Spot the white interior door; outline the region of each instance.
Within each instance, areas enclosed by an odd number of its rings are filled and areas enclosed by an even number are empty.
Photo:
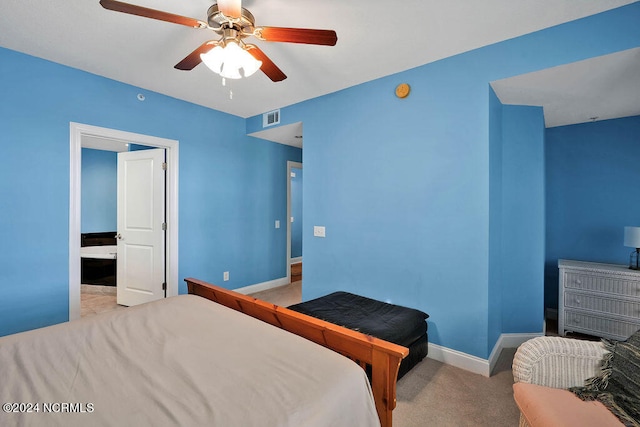
[[[126,306],[132,306],[165,297],[164,285],[165,279],[165,237],[163,227],[165,220],[165,171],[163,167],[165,156],[165,149],[151,149],[138,151],[118,153],[117,230],[117,303]]]

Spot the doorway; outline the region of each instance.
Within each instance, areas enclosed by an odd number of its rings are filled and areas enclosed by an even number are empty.
[[[116,304],[116,273],[117,253],[115,236],[117,227],[117,152],[103,144],[97,145],[83,143],[81,165],[81,256],[81,317],[121,308]],[[127,145],[119,144],[116,148],[124,151],[128,149]]]
[[[302,163],[298,162],[288,161],[287,164],[287,275],[289,283],[302,280],[302,226],[303,222],[302,211]]]
[[[166,186],[166,264],[165,268],[166,278],[166,296],[173,296],[178,294],[178,156],[178,141],[161,138],[70,122],[70,193],[69,238],[69,320],[80,319],[80,266],[81,202],[81,152],[84,140],[99,145],[118,144],[130,143],[152,147],[165,149],[167,165]]]

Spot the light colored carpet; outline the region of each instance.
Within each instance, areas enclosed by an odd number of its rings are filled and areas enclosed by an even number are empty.
[[[489,378],[426,358],[405,375],[397,384],[397,406],[393,413],[394,427],[404,427],[449,426],[453,427],[474,426],[500,427],[505,426],[518,426],[519,412],[513,398],[511,365],[516,349],[505,349],[500,356],[493,375]],[[278,305],[287,306],[301,301],[301,281],[292,284],[253,294],[253,296]]]
[[[489,378],[426,358],[397,382],[397,406],[393,413],[394,425],[401,427],[448,426],[518,426],[519,411],[513,399],[511,366],[515,349],[504,349],[500,357],[493,375]]]
[[[290,284],[251,294],[254,297],[281,306],[287,307],[301,302],[302,295],[301,291],[302,281],[297,281]]]

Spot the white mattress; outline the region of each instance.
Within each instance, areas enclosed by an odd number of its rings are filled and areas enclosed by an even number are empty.
[[[0,413],[0,425],[123,426],[261,426],[378,426],[379,422],[367,378],[363,370],[350,360],[307,340],[197,296],[184,295],[37,330],[0,338],[0,403],[39,404],[39,413]],[[64,402],[80,412],[44,412],[45,408],[62,411]]]

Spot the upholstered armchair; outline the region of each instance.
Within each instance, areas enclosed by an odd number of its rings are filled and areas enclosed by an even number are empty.
[[[528,420],[536,420],[544,424],[552,419],[556,421],[560,417],[573,417],[569,425],[573,425],[578,420],[570,413],[574,411],[570,403],[566,403],[563,399],[585,403],[576,398],[572,393],[564,390],[552,390],[539,387],[518,386],[519,383],[533,384],[554,389],[566,389],[570,387],[584,385],[585,379],[595,376],[600,372],[601,362],[606,351],[602,343],[559,337],[537,337],[526,342],[519,347],[514,357],[513,363],[514,389],[514,397],[521,411],[520,422],[520,427],[529,426]],[[613,423],[618,421],[603,405],[605,411],[602,415],[606,421],[613,416]],[[595,422],[594,415],[588,415]],[[552,407],[558,404],[557,411]]]

